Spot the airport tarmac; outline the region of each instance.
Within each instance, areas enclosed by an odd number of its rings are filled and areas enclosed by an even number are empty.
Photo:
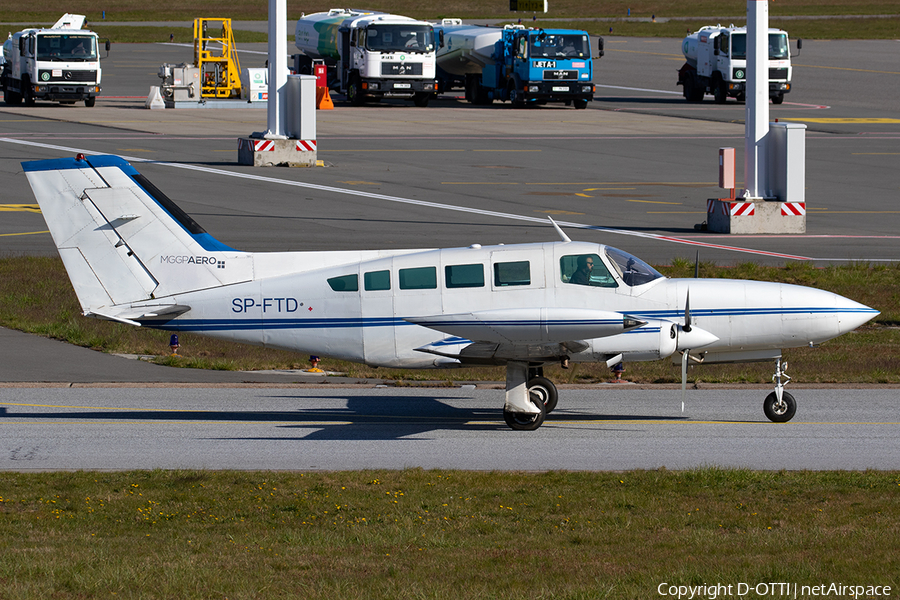
[[[209,388],[187,387],[104,387],[0,389],[0,470],[252,469],[293,471],[403,468],[538,471],[555,469],[576,470],[683,469],[717,466],[766,470],[795,469],[896,469],[900,461],[900,442],[897,437],[896,389],[794,391],[798,401],[798,415],[788,424],[769,423],[762,414],[762,388],[690,390],[685,414],[680,413],[680,392],[673,389],[648,389],[615,384],[561,390],[559,406],[536,432],[511,431],[501,418],[502,390],[469,387],[457,389],[296,387]]]
[[[104,66],[104,94],[93,108],[38,103],[37,107],[0,107],[0,256],[56,254],[19,162],[67,156],[77,152],[123,155],[215,237],[232,247],[252,251],[425,247],[557,240],[545,217],[562,222],[571,238],[611,244],[660,265],[679,257],[724,263],[812,260],[817,263],[900,260],[896,199],[900,186],[900,72],[891,60],[899,42],[809,42],[796,60],[795,91],[770,115],[807,124],[807,235],[724,236],[694,231],[705,218],[706,199],[728,195],[716,186],[719,147],[736,147],[739,185],[742,173],[744,105],[686,104],[674,83],[679,40],[608,39],[607,56],[596,62],[597,96],[585,111],[555,105],[517,111],[504,106],[472,107],[451,95],[418,109],[399,99],[355,108],[337,98],[336,110],[317,112],[319,157],[327,166],[309,169],[257,168],[237,166],[237,138],[267,128],[264,108],[147,110],[142,106],[160,64],[190,61],[190,47],[164,44],[115,45]],[[701,422],[674,430],[685,434],[681,449],[652,443],[671,423],[577,428],[565,419],[524,435],[506,430],[500,417],[500,391],[491,390],[444,429],[442,417],[403,408],[399,420],[437,419],[438,426],[409,435],[458,437],[450,446],[433,446],[434,456],[448,456],[480,437],[478,457],[442,464],[475,468],[619,468],[715,464],[783,468],[896,468],[896,448],[884,441],[882,416],[860,417],[855,408],[816,428],[762,423],[761,398],[753,400],[755,424],[741,426],[739,447],[759,448],[751,461],[725,460],[727,442],[737,429],[703,424],[709,419],[740,420],[740,416],[697,417]],[[198,383],[295,382],[292,376],[195,372],[149,365],[0,329],[0,382],[193,382]],[[57,423],[85,439],[100,434],[105,444],[84,452],[106,455],[143,429],[147,447],[168,436],[237,441],[224,445],[239,453],[260,442],[259,456],[242,465],[231,455],[216,466],[203,449],[197,468],[354,468],[363,464],[348,457],[370,449],[359,445],[324,458],[354,435],[383,440],[393,420],[342,430],[338,440],[312,449],[313,461],[265,461],[291,444],[271,441],[287,431],[289,440],[320,436],[303,417],[302,436],[288,423],[269,423],[274,432],[194,431],[197,421],[162,435],[139,419],[125,431],[99,427],[65,416]],[[195,449],[180,447],[154,462],[55,460],[77,443],[34,428],[6,443],[4,468],[174,468]],[[123,412],[170,395],[173,404],[154,407],[176,411],[184,393],[117,390],[129,402],[108,405]],[[434,466],[442,463],[409,458],[406,434],[396,434],[385,447],[395,466]],[[477,461],[479,456],[528,457],[549,446],[547,437],[570,438],[553,461]],[[56,400],[28,396],[23,388],[4,389],[0,406],[17,415],[21,404],[53,404]],[[312,406],[314,411],[345,409],[361,397],[399,394],[365,389],[343,397],[344,408]],[[632,414],[645,400],[614,410],[581,406],[579,415]],[[245,47],[244,66],[262,66],[264,46]],[[98,406],[70,389],[63,407]],[[230,392],[237,407],[256,400],[261,392]],[[711,435],[724,440],[707,454],[695,452]],[[631,458],[616,462],[613,458],[622,444],[633,446]],[[485,447],[501,432],[516,444]],[[582,458],[565,462],[565,451],[579,446]],[[765,441],[784,449],[774,461]],[[889,445],[883,461],[875,460],[879,444]],[[19,457],[56,457],[25,465]],[[849,460],[839,458],[848,445],[857,449]],[[48,454],[43,438],[60,440]],[[860,391],[829,391],[837,399]],[[814,448],[793,461],[795,448]],[[290,452],[310,451],[310,445],[299,443]],[[69,408],[50,410],[50,422]],[[807,439],[782,436],[805,430]],[[210,401],[226,392],[208,391]],[[660,463],[660,456],[681,458]]]

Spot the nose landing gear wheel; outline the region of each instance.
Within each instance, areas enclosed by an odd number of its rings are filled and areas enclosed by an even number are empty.
[[[767,417],[773,422],[786,422],[792,419],[796,411],[796,403],[794,398],[790,393],[782,392],[782,401],[779,403],[775,392],[773,390],[766,398],[764,402],[764,411]]]

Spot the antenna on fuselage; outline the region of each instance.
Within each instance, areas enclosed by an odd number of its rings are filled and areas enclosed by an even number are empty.
[[[559,226],[552,218],[548,216],[548,218],[556,230],[560,237],[562,242],[571,242],[571,240],[562,230]]]

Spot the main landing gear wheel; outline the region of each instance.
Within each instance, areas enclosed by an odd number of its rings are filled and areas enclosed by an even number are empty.
[[[764,402],[764,411],[767,417],[773,422],[786,422],[792,419],[796,411],[796,402],[793,396],[787,392],[782,392],[782,400],[778,403],[777,394],[773,390],[766,398]]]
[[[545,413],[549,414],[556,408],[558,401],[558,392],[556,387],[548,378],[538,376],[531,379],[526,384],[528,389],[529,395],[532,401],[542,403],[545,409]]]
[[[540,413],[532,414],[514,412],[504,409],[503,413],[505,421],[511,429],[519,431],[530,431],[538,429],[544,422],[547,412],[543,403],[539,400],[535,399],[534,395],[529,394],[529,401],[535,406],[540,409]]]

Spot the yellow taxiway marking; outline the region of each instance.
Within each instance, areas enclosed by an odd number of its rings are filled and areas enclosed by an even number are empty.
[[[39,213],[41,212],[38,204],[0,204],[0,212],[28,212]]]
[[[824,124],[900,124],[900,119],[894,118],[798,118],[788,118],[780,117],[784,121],[793,121],[810,122]]]
[[[875,70],[871,70],[854,68],[840,67],[828,66],[806,65],[795,64],[792,66],[796,67],[815,68],[837,70],[842,70],[860,72],[881,74],[900,75],[900,72],[881,71]]]
[[[588,188],[584,190],[585,192],[590,191],[623,191],[634,190],[638,188],[632,187],[621,187],[619,188]]]
[[[579,193],[575,193],[576,196],[584,197],[588,198],[592,198],[593,196],[587,194]]]
[[[654,201],[641,200],[633,199],[628,199],[627,202],[646,203],[658,204],[673,205],[680,205],[683,203],[677,202]]]
[[[50,233],[48,229],[43,231],[28,232],[16,233],[12,233],[0,234],[0,237],[19,236],[26,235],[43,234]]]

